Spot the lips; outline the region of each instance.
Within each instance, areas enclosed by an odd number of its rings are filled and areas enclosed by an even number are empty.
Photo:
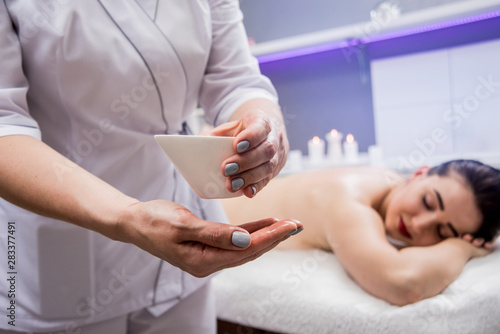
[[[412,238],[405,225],[401,217],[399,219],[398,227],[401,234],[405,237],[409,239],[413,239]]]

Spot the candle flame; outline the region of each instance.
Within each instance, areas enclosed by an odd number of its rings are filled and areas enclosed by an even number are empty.
[[[336,129],[332,129],[330,133],[332,137],[336,137],[338,135],[338,131]]]
[[[354,141],[354,136],[352,134],[348,134],[346,137],[346,141],[349,143],[353,143]]]
[[[314,136],[312,140],[314,144],[318,144],[320,142],[320,138],[318,136]]]

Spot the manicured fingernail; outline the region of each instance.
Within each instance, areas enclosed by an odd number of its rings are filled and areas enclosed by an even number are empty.
[[[237,152],[240,153],[241,153],[245,151],[249,148],[250,144],[249,142],[245,140],[246,141],[242,141],[237,144]]]
[[[291,236],[295,235],[299,233],[303,230],[303,227],[300,227],[295,230],[288,233],[287,236]]]
[[[248,246],[250,243],[250,235],[246,233],[238,231],[234,231],[232,235],[232,243],[234,246],[243,248]]]
[[[253,196],[256,194],[257,190],[255,186],[253,184],[251,187],[253,194]]]
[[[236,178],[231,181],[232,186],[232,190],[235,191],[239,190],[244,184],[244,180],[241,178]]]
[[[239,165],[236,163],[227,163],[225,167],[225,176],[231,176],[237,173],[239,169]]]

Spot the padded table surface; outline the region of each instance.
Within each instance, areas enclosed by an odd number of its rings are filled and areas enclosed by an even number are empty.
[[[216,293],[218,318],[225,321],[274,332],[307,334],[334,333],[487,333],[500,334],[500,243],[497,241],[495,251],[487,256],[469,261],[461,275],[440,294],[413,304],[402,307],[392,305],[367,293],[348,276],[333,253],[316,250],[273,250],[254,261],[238,267],[225,270],[213,277],[213,285]]]

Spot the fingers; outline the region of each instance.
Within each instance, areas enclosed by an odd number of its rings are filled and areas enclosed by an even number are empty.
[[[270,119],[266,113],[260,110],[254,110],[254,111],[246,113],[241,121],[242,126],[239,133],[235,134],[236,138],[234,144],[234,148],[237,153],[243,153],[249,150],[251,150],[257,147],[266,140],[269,134],[272,130]]]
[[[226,179],[226,186],[229,190],[233,191],[237,191],[243,189],[248,196],[248,197],[252,197],[266,185],[274,176],[277,164],[275,159],[273,159],[261,165],[254,168],[238,174]],[[233,166],[232,164],[228,164],[229,167]],[[228,170],[227,166],[225,169]]]
[[[292,223],[297,224],[298,228],[289,232],[281,239],[274,240],[270,243],[266,243],[259,247],[256,246],[256,243],[252,242],[252,247],[258,251],[254,252],[249,248],[246,252],[244,257],[238,259],[234,262],[227,263],[215,269],[214,268],[214,272],[220,270],[241,265],[254,260],[277,246],[282,242],[286,240],[290,237],[299,233],[303,230],[303,226],[300,222],[293,220],[288,219],[287,221],[294,222]],[[254,227],[267,224],[272,221],[279,222],[278,220],[273,218],[269,218],[261,221],[255,222],[256,223]],[[248,224],[244,224],[247,228],[251,225],[254,225],[254,223],[250,223]],[[250,252],[248,256],[248,252]]]
[[[221,249],[230,250],[237,250],[248,247],[251,242],[251,237],[249,232],[243,228],[221,223],[215,223],[203,221],[197,226],[198,227],[190,230],[191,234],[188,236],[189,240],[198,242],[210,246]]]
[[[304,227],[299,221],[289,220],[277,221],[274,219],[267,219],[255,222],[242,225],[251,232],[251,241],[249,246],[243,249],[233,246],[223,249],[206,245],[194,244],[190,242],[184,244],[184,252],[190,255],[186,265],[182,268],[196,276],[205,276],[223,268],[227,268],[253,260],[274,247],[282,241],[288,238],[291,234],[295,234]],[[229,243],[226,238],[226,245]]]
[[[273,235],[275,240],[277,240],[285,236],[290,235],[299,230],[303,230],[303,224],[297,220],[291,219],[279,220],[275,218],[267,218],[256,222],[240,225],[249,231],[252,235],[252,243],[265,242],[273,239]]]
[[[473,246],[478,247],[482,247],[488,249],[492,249],[492,243],[490,242],[485,242],[484,238],[476,238],[472,235],[468,233],[463,235],[462,239],[466,241],[471,243]]]
[[[239,121],[231,121],[233,122],[228,122],[221,125],[207,132],[201,134],[201,135],[222,136],[234,137],[235,136],[243,130],[243,124]]]
[[[254,237],[249,235],[265,228],[274,228],[274,230],[279,229],[281,225],[287,225],[286,228],[296,230],[303,226],[300,222],[289,220],[285,221],[279,226],[272,226],[280,221],[275,218],[267,218],[238,226],[227,225],[229,224],[207,222],[201,220],[189,230],[189,235],[185,235],[186,241],[194,241],[217,248],[229,250],[240,250],[249,246]]]
[[[485,242],[483,245],[484,248],[488,250],[493,250],[493,243],[491,242]]]
[[[473,240],[473,236],[470,234],[464,234],[462,237],[463,240],[469,242],[471,242]]]
[[[277,246],[283,241],[289,238],[291,236],[287,236],[289,237],[286,237],[282,240],[276,241],[270,245],[247,257],[239,260],[233,263],[229,263],[216,269],[216,271],[228,268],[239,266],[251,261],[252,261],[258,258],[269,251],[273,249]]]
[[[282,160],[285,154],[282,154],[285,149],[281,147],[276,135],[272,133],[268,119],[260,118],[254,119],[248,116],[250,124],[237,136],[234,142],[235,150],[239,153],[230,157],[223,162],[221,166],[221,171],[224,176],[228,177],[226,184],[227,189],[234,192],[242,189],[247,197],[253,197],[261,189],[279,172]]]
[[[484,239],[482,238],[476,238],[472,241],[472,245],[474,245],[476,247],[482,247],[484,243]]]
[[[241,265],[254,260],[269,251],[276,247],[281,242],[287,239],[289,237],[285,237],[284,239],[273,242],[272,244],[256,252],[249,255],[245,254],[234,259],[237,259],[233,262],[227,261],[228,262],[218,261],[214,263],[207,261],[197,264],[199,263],[194,264],[191,268],[185,266],[181,268],[188,272],[197,277],[205,277],[214,273],[220,270],[237,266]],[[221,252],[230,252],[218,249],[209,250],[209,252],[220,253],[216,256],[221,256],[224,254]],[[193,244],[192,247],[197,248],[206,252],[208,250],[200,244]]]
[[[265,227],[271,226],[273,224],[280,221],[276,218],[265,218],[267,219],[262,219],[257,221],[246,223],[238,226],[244,229],[250,233],[253,233]]]

